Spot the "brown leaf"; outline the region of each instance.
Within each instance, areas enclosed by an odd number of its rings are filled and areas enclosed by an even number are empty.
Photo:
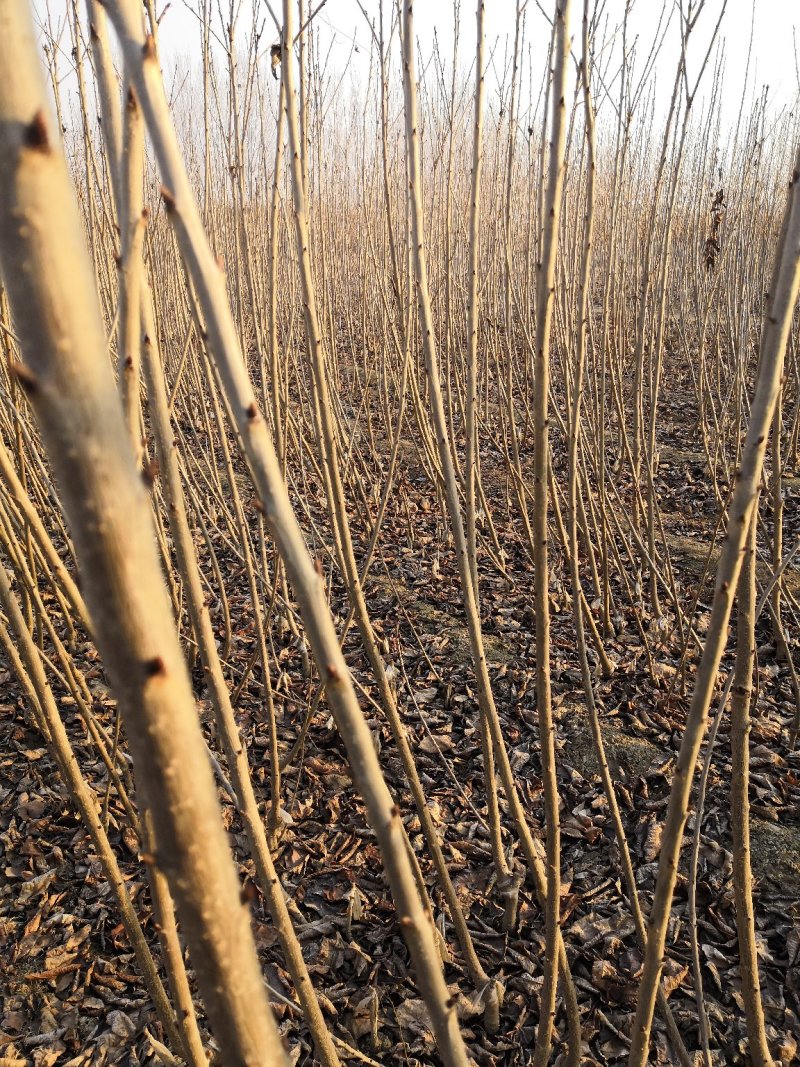
[[[662,828],[662,823],[658,820],[652,820],[648,827],[644,847],[644,857],[647,863],[653,863],[658,856],[661,848]]]

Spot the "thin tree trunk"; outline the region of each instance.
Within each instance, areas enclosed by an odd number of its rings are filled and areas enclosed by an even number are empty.
[[[554,1020],[558,967],[558,941],[560,929],[560,820],[550,670],[550,622],[548,544],[548,470],[550,457],[549,432],[550,347],[557,247],[561,213],[566,131],[565,114],[566,70],[569,51],[569,0],[560,0],[556,3],[551,96],[552,104],[549,169],[543,219],[542,258],[536,285],[536,329],[534,363],[534,472],[532,529],[534,556],[537,709],[546,818],[547,880],[545,977],[540,1000],[541,1010],[533,1067],[544,1067],[549,1057]]]
[[[763,1006],[761,996],[756,942],[750,854],[749,770],[750,707],[753,694],[753,673],[755,664],[756,584],[756,514],[751,519],[738,587],[737,606],[737,648],[731,704],[731,826],[733,849],[733,881],[739,951],[739,965],[748,1039],[748,1051],[753,1067],[772,1067],[773,1062],[766,1039]]]
[[[238,880],[221,822],[220,809],[155,548],[149,505],[127,438],[106,349],[93,278],[64,160],[50,119],[29,10],[23,0],[0,0],[0,257],[25,364],[17,373],[37,415],[71,528],[99,648],[127,724],[140,789],[154,817],[157,850],[153,861],[165,872],[173,892],[211,1024],[227,1062],[236,1067],[262,1060],[281,1065],[286,1057],[264,992],[246,907],[240,900]]]
[[[706,641],[697,670],[695,687],[674,775],[664,830],[654,900],[650,917],[647,945],[629,1061],[630,1067],[644,1067],[647,1059],[653,1010],[659,983],[679,857],[697,755],[707,727],[707,716],[719,665],[727,639],[729,616],[742,562],[742,554],[762,472],[765,449],[782,376],[787,339],[800,286],[800,154],[798,150],[790,185],[761,340],[759,368],[747,434],[729,513],[728,533],[717,570],[717,579]]]

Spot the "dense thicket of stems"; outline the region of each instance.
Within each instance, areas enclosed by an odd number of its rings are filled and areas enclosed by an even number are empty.
[[[155,1016],[150,1049],[167,1062],[286,1063],[286,1043],[300,1063],[434,1056],[457,1067],[524,1041],[538,1067],[600,1058],[609,1033],[639,1067],[658,1054],[682,1065],[741,1054],[764,1066],[782,1058],[779,1011],[765,1010],[777,969],[758,967],[765,903],[750,795],[751,730],[775,762],[756,776],[776,783],[800,732],[796,496],[800,446],[800,155],[800,114],[755,89],[751,56],[735,111],[725,59],[726,0],[687,0],[664,7],[643,34],[634,4],[565,3],[511,5],[507,39],[496,40],[494,5],[454,3],[446,37],[419,38],[411,0],[356,4],[361,21],[345,37],[332,5],[286,0],[281,5],[190,0],[181,13],[201,52],[162,66],[162,47],[175,45],[175,13],[138,0],[71,0],[40,12],[41,70],[24,0],[0,0],[0,649],[18,722],[41,735],[101,864]],[[720,846],[733,855],[718,898],[739,966],[713,978],[729,1019],[708,1007],[702,849],[713,793]],[[705,740],[688,872],[687,923],[673,907],[698,757]],[[595,913],[626,912],[624,966],[610,940],[584,938]],[[329,933],[367,969],[326,968]],[[644,776],[624,763],[629,742],[656,761]],[[347,860],[327,870],[345,827]],[[264,992],[284,1006],[279,1036]],[[268,936],[252,938],[247,898]],[[659,796],[651,787],[655,765],[670,777]],[[128,893],[132,869],[148,889]]]

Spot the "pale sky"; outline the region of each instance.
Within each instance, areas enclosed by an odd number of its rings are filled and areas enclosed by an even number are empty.
[[[736,118],[742,94],[752,27],[753,35],[748,100],[768,84],[771,99],[776,106],[792,106],[798,91],[795,44],[800,48],[800,0],[728,0],[721,31],[725,44],[725,68],[723,114],[728,121]],[[356,0],[328,0],[315,17],[324,53],[330,48],[331,67],[343,67],[350,60],[354,81],[363,78],[368,66],[369,32]],[[427,54],[437,35],[441,51],[449,61],[453,53],[453,0],[420,0],[415,6],[415,26],[421,54]],[[184,64],[197,54],[191,39],[197,40],[197,22],[186,10],[184,0],[172,0],[161,24],[161,48],[165,61]],[[500,75],[513,46],[516,0],[488,0],[486,7],[486,51],[494,54],[494,76]],[[662,5],[656,0],[635,0],[629,22],[628,44],[638,37],[638,52],[643,62],[658,28]],[[532,48],[532,62],[540,71],[546,59],[549,28],[535,0],[526,0],[526,39]],[[698,68],[724,0],[707,0],[688,51],[690,76]],[[674,15],[656,69],[660,96],[668,101],[678,57],[678,18]],[[468,69],[475,50],[475,0],[460,0],[459,62]],[[262,0],[243,0],[240,28],[252,24],[251,2],[267,22],[265,37],[274,36],[273,23]],[[621,22],[626,0],[605,0],[603,23],[610,31]],[[581,0],[573,0],[571,29],[576,56],[579,52]],[[379,0],[361,0],[366,10],[377,15]],[[540,0],[540,7],[549,13],[553,0]],[[383,0],[387,25],[391,8],[390,0]],[[230,0],[214,0],[227,13]],[[280,0],[272,0],[273,11],[280,12]],[[704,80],[704,87],[710,83],[710,69]],[[667,0],[667,10],[673,9],[673,0]]]
[[[720,35],[724,42],[725,69],[722,94],[722,123],[732,126],[739,113],[747,74],[746,111],[767,85],[773,112],[794,107],[799,97],[795,46],[800,47],[800,0],[728,0]],[[321,54],[326,57],[328,74],[348,69],[341,85],[364,85],[369,64],[370,34],[357,0],[326,0],[314,18]],[[188,8],[201,9],[203,0],[155,0],[160,17],[160,50],[169,85],[193,91],[185,73],[198,70],[201,56],[199,21]],[[525,9],[525,41],[521,81],[521,114],[530,96],[537,97],[547,56],[550,29],[542,11],[550,12],[554,0],[521,0]],[[487,84],[491,100],[509,67],[513,44],[516,0],[486,0]],[[430,57],[435,40],[449,68],[454,50],[454,0],[420,0],[415,4],[415,29],[422,58]],[[655,69],[656,117],[668,104],[679,56],[678,0],[666,0],[666,11],[673,13]],[[635,42],[638,67],[642,68],[661,23],[662,5],[658,0],[634,0],[628,26],[628,48]],[[277,36],[268,8],[280,13],[281,0],[232,0],[239,6],[238,27],[242,40],[255,23],[264,28],[260,47],[266,50]],[[693,82],[725,0],[706,0],[689,47],[689,76]],[[458,53],[459,67],[466,75],[475,59],[475,0],[455,0],[460,9]],[[610,80],[619,66],[620,27],[627,0],[599,0],[603,12],[595,42],[614,34],[616,52],[606,71]],[[48,6],[52,25],[61,24],[68,0],[32,0],[41,20]],[[68,115],[77,89],[68,69],[72,62],[66,54],[61,62],[62,92]],[[574,56],[579,56],[582,0],[572,0],[571,28]],[[211,0],[217,31],[227,21],[231,0]],[[702,109],[711,78],[715,52],[695,101],[695,114]],[[366,11],[376,17],[381,0],[360,0]],[[383,0],[387,30],[395,0]],[[596,79],[593,89],[596,104],[603,108],[601,87]],[[69,50],[69,33],[62,36],[62,49]],[[746,66],[752,28],[752,46],[749,72]],[[393,54],[395,64],[400,50],[395,36]],[[315,11],[320,0],[307,0]],[[395,65],[395,84],[400,84]]]

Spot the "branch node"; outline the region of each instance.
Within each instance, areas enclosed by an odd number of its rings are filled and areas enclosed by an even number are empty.
[[[153,678],[166,675],[166,666],[161,656],[156,656],[145,661],[143,665],[144,673],[147,678]]]
[[[46,117],[44,110],[40,108],[27,128],[25,135],[25,144],[30,148],[43,153],[49,153],[51,149]]]
[[[13,377],[15,378],[26,395],[31,396],[37,393],[39,389],[39,380],[36,374],[21,362],[15,361],[10,364],[10,371]]]

